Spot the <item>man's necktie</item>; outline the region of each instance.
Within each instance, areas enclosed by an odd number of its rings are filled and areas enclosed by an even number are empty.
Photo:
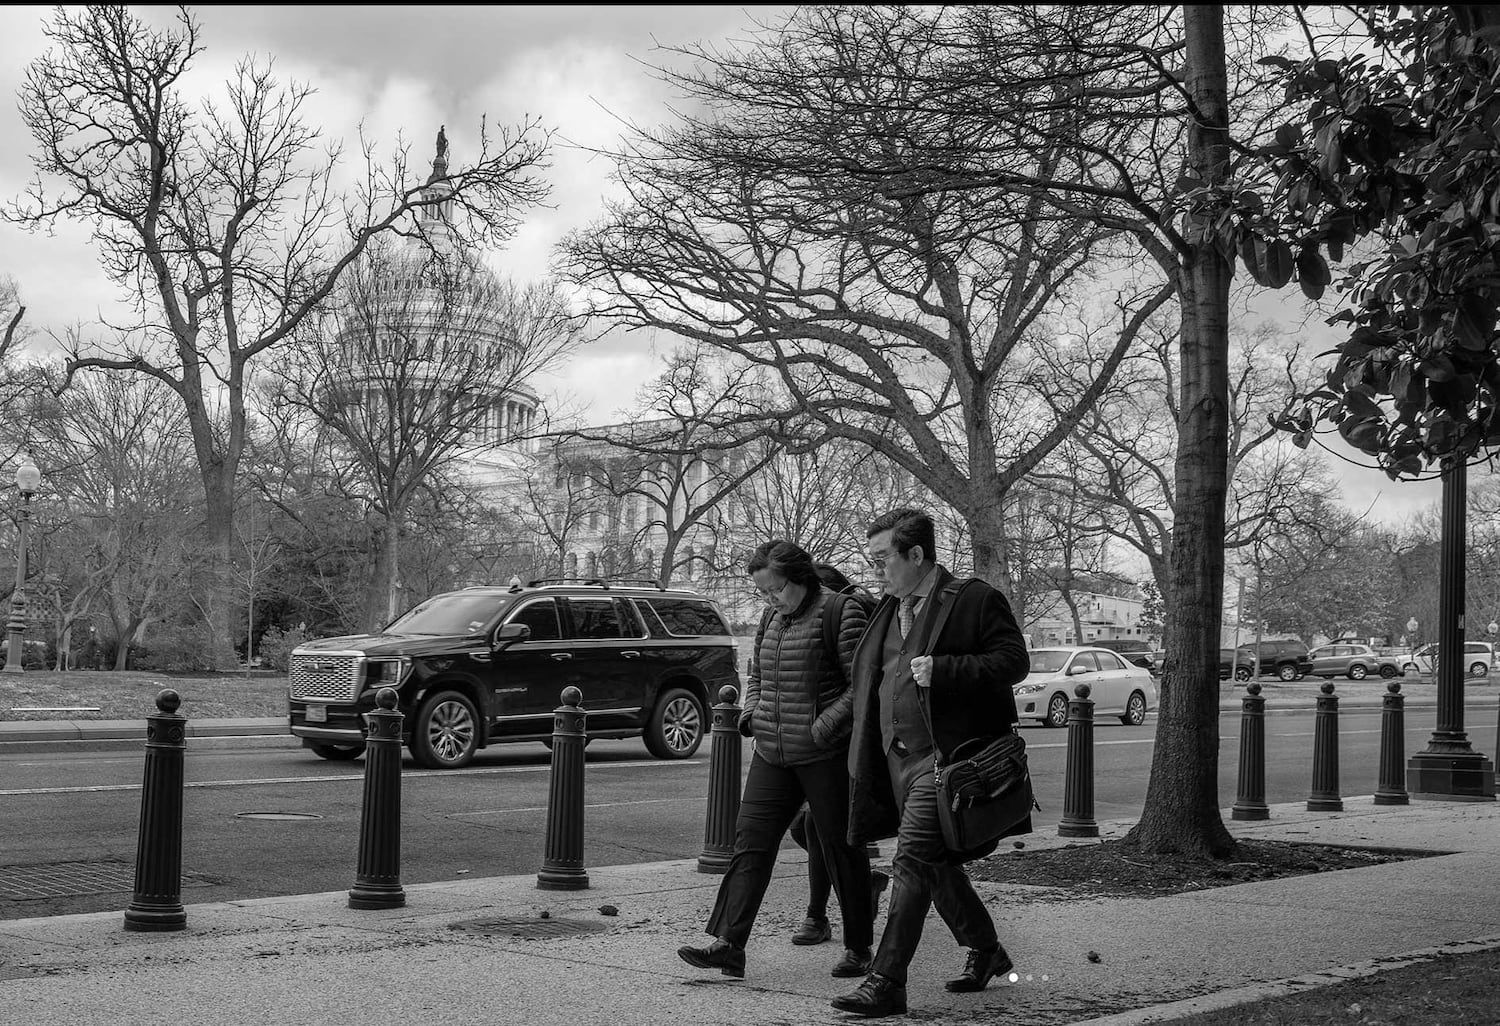
[[[914,625],[915,614],[916,596],[909,595],[901,598],[898,610],[898,624],[903,641],[909,636]]]

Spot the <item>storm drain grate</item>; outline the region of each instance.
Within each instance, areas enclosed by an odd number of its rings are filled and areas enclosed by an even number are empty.
[[[495,918],[468,920],[450,924],[450,929],[486,935],[498,935],[525,938],[546,938],[601,931],[607,928],[607,924],[595,921],[585,920],[512,916]]]
[[[0,899],[21,900],[134,891],[134,865],[117,861],[98,862],[71,862],[37,865],[0,867]],[[207,886],[207,881],[184,874],[181,882],[183,886]]]

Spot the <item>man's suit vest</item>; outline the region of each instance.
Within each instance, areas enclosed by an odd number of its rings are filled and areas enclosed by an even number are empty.
[[[912,754],[923,754],[932,751],[933,743],[920,703],[920,691],[912,675],[910,665],[912,658],[920,654],[919,642],[921,615],[917,616],[911,633],[903,640],[900,633],[898,618],[894,610],[889,619],[882,652],[882,672],[879,694],[882,750],[888,752],[898,738]]]

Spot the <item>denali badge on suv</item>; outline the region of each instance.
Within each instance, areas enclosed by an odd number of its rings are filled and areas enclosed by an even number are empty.
[[[541,580],[525,586],[470,588],[432,596],[377,633],[324,639],[302,645],[291,653],[288,691],[290,731],[322,759],[353,759],[365,750],[364,713],[371,711],[379,687],[395,688],[403,716],[403,739],[416,762],[435,769],[466,765],[479,748],[505,741],[538,741],[550,745],[554,711],[567,685],[581,689],[589,738],[643,737],[648,751],[662,759],[686,759],[698,750],[707,726],[707,711],[725,683],[740,688],[733,637],[714,602],[690,591],[649,584]]]

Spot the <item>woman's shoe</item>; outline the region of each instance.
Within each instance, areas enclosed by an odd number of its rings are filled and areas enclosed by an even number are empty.
[[[809,916],[802,923],[792,936],[791,940],[794,945],[815,945],[831,940],[831,927],[829,921],[825,918]]]
[[[685,962],[698,968],[711,969],[719,969],[723,975],[735,978],[743,978],[745,974],[746,957],[745,950],[722,939],[716,939],[704,948],[687,945],[679,947],[678,954]]]

